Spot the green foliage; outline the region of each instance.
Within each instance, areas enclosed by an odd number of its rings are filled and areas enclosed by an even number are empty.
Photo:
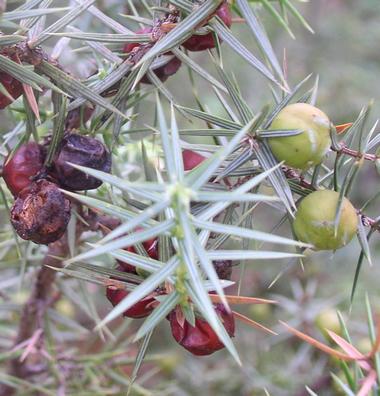
[[[225,378],[234,370],[253,378],[269,364],[240,347],[238,331],[234,343],[213,307],[216,300],[227,307],[237,302],[248,303],[239,293],[251,279],[252,272],[267,279],[273,289],[273,297],[291,325],[308,329],[323,307],[343,300],[333,292],[322,302],[314,295],[322,282],[314,276],[312,260],[320,260],[310,244],[297,241],[292,229],[298,200],[316,190],[335,190],[338,197],[332,226],[337,233],[345,197],[357,196],[358,181],[379,163],[377,123],[370,125],[371,102],[342,133],[340,126],[331,127],[331,150],[324,162],[301,173],[277,160],[271,149],[270,140],[296,139],[304,132],[295,127],[270,127],[280,112],[291,103],[317,104],[319,78],[294,74],[279,57],[265,29],[273,23],[293,39],[296,30],[313,31],[299,10],[297,1],[239,0],[229,2],[235,19],[244,19],[244,35],[228,28],[215,13],[222,1],[158,0],[97,2],[90,0],[59,2],[52,0],[31,0],[23,2],[9,1],[1,16],[0,69],[24,84],[24,95],[2,111],[5,125],[0,137],[0,154],[4,159],[30,138],[46,145],[45,167],[51,166],[67,127],[67,117],[77,110],[81,117],[75,132],[93,136],[105,143],[113,157],[112,174],[73,163],[73,167],[104,182],[101,188],[81,193],[62,190],[72,201],[72,217],[64,240],[47,248],[19,239],[8,221],[13,200],[2,179],[0,187],[0,273],[0,367],[0,394],[73,394],[77,395],[164,394],[196,393],[198,382],[209,375],[193,357],[179,365],[177,379],[189,384],[182,387],[170,379],[148,382],[172,355],[169,339],[162,330],[169,313],[180,307],[184,319],[193,324],[198,314],[203,317],[228,350]],[[379,191],[355,207],[359,218],[355,256],[349,260],[357,266],[352,275],[351,304],[354,299],[363,263],[375,264],[379,255],[371,242],[379,235],[380,219],[378,211]],[[335,371],[332,378],[345,394],[355,394],[367,368],[327,363],[319,354],[315,359],[320,372]],[[272,97],[269,103],[253,103],[245,94],[239,67],[230,68],[231,60],[249,70]],[[244,390],[232,379],[219,394],[238,394],[265,388],[266,394],[276,394],[288,379],[280,374],[255,386],[246,378]],[[158,289],[160,293],[154,312],[138,324],[120,315]],[[212,32],[217,48],[195,55],[180,46],[189,36]],[[289,348],[288,333],[262,339],[270,347],[266,352],[273,364],[270,371],[279,372],[278,363],[285,354],[278,348]],[[241,273],[231,281],[219,279],[213,261],[232,260]],[[179,77],[173,77],[174,83],[161,81],[157,72],[176,58],[183,62]],[[106,286],[127,292],[126,297],[112,309],[104,308]],[[205,156],[204,161],[186,171],[182,150],[192,150]],[[375,350],[368,383],[374,389],[380,386],[378,354]],[[371,343],[376,346],[376,330],[367,298],[366,303]],[[158,258],[151,258],[144,243],[158,239]],[[137,269],[137,274],[123,272],[115,266],[115,260],[126,262]],[[304,345],[291,352],[297,365],[309,352]],[[58,300],[66,301],[74,307],[73,317],[58,310]],[[139,43],[143,51],[124,54],[124,43]],[[135,34],[136,26],[154,25],[153,34]],[[266,330],[252,318],[239,315],[244,323]],[[19,63],[6,52],[10,47],[20,52]],[[96,110],[89,121],[84,120],[87,106]],[[276,331],[284,331],[271,316],[270,325]],[[306,366],[310,373],[303,383],[315,377],[312,366]],[[342,274],[334,271],[333,283],[338,283]],[[237,298],[226,288],[238,286]],[[339,377],[337,368],[345,374],[345,381]],[[345,290],[344,301],[349,301],[349,291]],[[159,354],[150,348],[160,346]],[[316,394],[310,386],[307,394]]]

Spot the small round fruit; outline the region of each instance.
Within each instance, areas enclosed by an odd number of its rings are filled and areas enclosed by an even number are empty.
[[[298,208],[293,225],[295,233],[298,239],[304,242],[314,245],[316,250],[336,250],[348,244],[354,236],[357,230],[358,224],[358,218],[355,209],[348,199],[344,198],[341,213],[340,219],[336,235],[334,235],[334,225],[335,215],[339,199],[339,193],[329,190],[320,190],[310,194],[302,200]]]
[[[316,325],[325,337],[327,340],[331,340],[330,336],[328,335],[327,330],[329,330],[339,335],[342,334],[342,331],[339,319],[335,310],[331,308],[326,308],[320,312],[317,316],[315,321]]]
[[[252,304],[249,308],[249,316],[254,320],[258,322],[266,321],[272,317],[272,306],[269,304]]]
[[[142,243],[142,244],[150,258],[157,260],[158,260],[158,238],[154,238],[146,241]],[[123,269],[126,272],[134,274],[144,274],[144,272],[140,270],[142,269],[137,269],[132,265],[128,263],[118,259],[117,261]],[[130,246],[124,249],[126,251],[137,254],[136,248],[134,246]],[[140,228],[136,229],[140,231]]]
[[[328,117],[322,111],[315,107],[305,103],[298,103],[287,106],[281,110],[270,126],[270,130],[300,130],[303,132],[293,136],[268,138],[268,142],[274,155],[279,161],[283,161],[287,166],[299,169],[305,169],[320,164],[323,160],[331,145],[330,130],[331,123]]]
[[[110,173],[112,164],[111,160],[111,156],[104,144],[98,140],[94,138],[77,134],[70,133],[62,140],[60,148],[53,162],[51,174],[59,183],[64,188],[70,190],[78,191],[95,189],[102,185],[102,181],[98,179],[72,167],[68,162],[108,173]]]
[[[66,230],[70,217],[70,202],[59,189],[56,185],[46,180],[39,180],[25,188],[18,196],[11,210],[11,222],[17,233],[23,239],[30,240],[38,244],[48,244],[56,241],[61,238]]]
[[[131,307],[123,313],[123,316],[131,318],[143,318],[148,316],[152,312],[154,308],[154,304],[153,303],[157,301],[151,294],[138,302]],[[106,296],[113,306],[115,306],[121,302],[129,293],[129,292],[125,290],[115,289],[108,287],[106,292]]]
[[[181,66],[182,62],[178,58],[174,57],[169,62],[164,65],[154,69],[154,72],[159,79],[164,83],[168,78],[173,75],[178,71]],[[130,54],[135,48],[140,48],[143,44],[139,43],[127,43],[124,47],[122,52]],[[152,32],[152,27],[148,26],[150,27],[145,27],[136,31],[136,34],[148,34]],[[147,84],[151,84],[151,82],[147,76],[143,76],[140,82]],[[173,55],[169,52],[164,55]]]
[[[23,88],[22,83],[10,75],[4,72],[0,72],[0,81],[3,86],[8,92],[14,100],[15,100],[23,94]],[[8,96],[1,92],[0,93],[0,109],[3,109],[13,102]]]
[[[230,280],[232,275],[232,261],[230,260],[215,260],[214,262],[213,260],[213,265],[217,274],[220,280],[221,279],[226,280]]]
[[[205,35],[193,35],[182,44],[187,50],[195,52],[196,51],[203,51],[209,49],[215,48],[216,44],[213,33],[210,32]],[[224,23],[227,27],[231,27],[232,23],[232,17],[230,7],[227,2],[224,2],[219,8],[216,13],[217,16],[222,19]]]
[[[206,158],[203,156],[194,151],[186,149],[182,151],[182,155],[184,167],[185,172],[186,171],[191,170],[197,166],[205,160]]]
[[[63,316],[70,318],[74,318],[75,316],[75,312],[76,312],[74,304],[69,300],[67,299],[61,299],[55,304],[55,308],[57,312]]]
[[[209,355],[225,347],[224,345],[220,340],[210,325],[202,318],[196,316],[194,328],[186,321],[182,324],[178,321],[176,309],[170,313],[168,318],[170,323],[172,334],[176,341],[183,347],[193,354],[199,356]],[[215,309],[230,337],[234,337],[235,327],[235,323],[233,314],[227,311],[222,304],[216,304]]]
[[[65,130],[68,131],[80,128],[81,124],[85,124],[91,117],[95,109],[92,107],[85,105],[84,105],[68,112],[65,123]]]
[[[45,157],[45,153],[43,147],[34,142],[29,142],[29,143],[21,145],[11,158],[7,157],[3,170],[3,179],[14,196],[17,196],[21,191],[32,183],[31,178],[37,174],[42,169]]]

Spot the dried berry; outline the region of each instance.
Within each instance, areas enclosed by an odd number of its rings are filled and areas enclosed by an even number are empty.
[[[203,51],[209,49],[215,48],[216,44],[215,39],[213,33],[209,33],[205,35],[194,35],[192,36],[182,44],[187,50],[192,51]],[[227,27],[231,27],[232,23],[232,17],[231,13],[230,8],[227,2],[224,2],[219,8],[216,13],[217,16],[222,19]]]
[[[232,275],[232,261],[230,260],[215,260],[217,261],[213,261],[213,264],[216,272],[219,278],[219,279],[230,280]]]
[[[68,114],[66,118],[65,126],[65,130],[67,131],[80,128],[81,124],[83,123],[83,124],[87,122],[91,117],[95,109],[91,107],[86,105],[86,106],[77,108],[68,112]]]
[[[177,342],[191,353],[198,356],[209,355],[220,349],[224,348],[224,344],[220,340],[209,324],[202,318],[196,317],[195,326],[192,326],[185,320],[182,326],[178,320],[176,311],[172,311],[169,315],[169,318],[172,334]],[[228,334],[232,337],[234,336],[235,328],[235,324],[233,314],[227,311],[222,304],[215,304],[215,310],[222,322]]]
[[[143,318],[149,315],[153,311],[155,304],[156,300],[153,295],[149,295],[138,302],[131,307],[123,313],[123,316],[133,318]],[[113,306],[115,306],[121,302],[129,293],[128,291],[119,289],[115,289],[108,287],[106,292],[106,296]]]
[[[302,200],[298,208],[293,225],[295,233],[299,240],[314,245],[315,249],[320,250],[334,250],[342,247],[349,243],[357,231],[358,223],[358,218],[355,209],[348,199],[344,198],[339,222],[336,234],[335,231],[335,220],[337,207],[339,200],[339,193],[331,190],[320,190],[310,194]]]
[[[59,151],[54,159],[51,173],[58,181],[60,185],[64,188],[77,191],[95,189],[101,185],[102,181],[98,179],[72,167],[68,162],[109,173],[111,170],[111,156],[103,143],[96,139],[90,137],[72,133],[67,135],[62,141]]]
[[[154,72],[159,79],[163,82],[167,80],[171,76],[177,72],[181,66],[181,62],[178,58],[174,57],[166,64],[155,69]],[[142,44],[138,43],[127,43],[124,47],[123,51],[126,53],[130,53],[136,48],[140,48]],[[136,31],[136,34],[146,34],[151,33],[153,27],[146,27]],[[140,82],[147,84],[152,84],[147,76],[143,76]],[[173,55],[169,52],[164,55]]]
[[[11,222],[19,236],[23,239],[32,241],[39,244],[48,244],[57,240],[63,235],[67,227],[70,217],[70,202],[59,189],[56,185],[46,180],[38,180],[21,191],[14,204],[11,210]]]
[[[14,196],[17,196],[21,191],[32,183],[31,178],[37,174],[43,167],[45,156],[45,152],[43,147],[34,142],[29,142],[29,143],[21,145],[17,151],[9,158],[6,159],[3,169],[3,179]]]
[[[197,166],[205,160],[206,158],[198,153],[191,150],[183,150],[182,153],[183,162],[185,171],[191,170]]]
[[[305,103],[295,103],[287,106],[281,110],[270,126],[272,130],[302,130],[301,134],[290,136],[269,138],[268,142],[274,155],[280,161],[284,161],[288,166],[300,169],[306,169],[312,166],[320,164],[331,146],[330,129],[331,124],[327,116],[322,111],[315,107]]]

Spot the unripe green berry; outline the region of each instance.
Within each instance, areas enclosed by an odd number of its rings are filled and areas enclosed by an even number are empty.
[[[344,198],[341,210],[340,219],[336,235],[334,224],[337,206],[339,201],[339,193],[329,190],[320,190],[310,194],[302,200],[298,208],[293,225],[295,233],[298,239],[304,242],[314,245],[316,250],[335,250],[344,246],[349,243],[357,231],[358,219],[355,209],[348,199]]]
[[[315,323],[318,328],[322,333],[326,339],[330,341],[331,339],[328,334],[327,330],[333,331],[333,332],[341,336],[342,331],[339,319],[335,310],[331,308],[326,308],[320,312],[315,319]]]
[[[331,124],[329,118],[319,109],[311,105],[304,103],[297,103],[284,107],[273,121],[270,128],[272,130],[302,130],[303,132],[297,135],[282,137],[277,137],[269,138],[268,142],[274,155],[279,161],[283,161],[288,166],[299,169],[305,169],[320,164],[331,146],[330,129]]]

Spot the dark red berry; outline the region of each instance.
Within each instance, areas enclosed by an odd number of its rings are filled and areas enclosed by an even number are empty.
[[[64,233],[67,227],[70,217],[70,202],[54,183],[42,179],[33,183],[21,191],[14,204],[11,210],[11,221],[13,226],[18,234],[22,239],[29,240],[39,244],[47,244],[57,241]]]
[[[53,177],[57,179],[60,185],[64,188],[77,191],[95,189],[101,185],[102,181],[98,179],[72,167],[68,162],[109,173],[111,170],[111,156],[104,144],[94,138],[77,134],[71,133],[62,140],[60,148],[53,162],[51,173]]]
[[[1,83],[11,96],[13,99],[17,99],[19,97],[23,94],[23,88],[22,83],[10,75],[4,72],[0,72],[0,81]],[[0,109],[3,109],[13,102],[9,97],[4,94],[5,93],[0,92]]]
[[[69,111],[67,117],[66,116],[65,130],[67,131],[80,128],[81,124],[81,122],[86,123],[91,117],[95,109],[89,106],[85,106],[83,107],[79,107],[73,110]]]
[[[205,157],[191,150],[186,149],[182,151],[183,162],[185,171],[191,170],[197,166],[201,163],[206,159]]]
[[[3,168],[3,179],[14,196],[17,196],[21,191],[32,183],[31,178],[37,174],[42,169],[45,158],[45,152],[43,147],[34,142],[29,142],[29,143],[21,145],[18,150],[14,153],[12,157],[6,159]]]
[[[123,313],[123,316],[131,318],[142,318],[146,317],[153,311],[154,307],[155,298],[151,295],[149,295],[138,302],[131,307]],[[129,293],[129,292],[125,290],[115,289],[108,287],[106,292],[106,296],[113,306],[115,306],[121,302]]]
[[[217,260],[212,262],[214,263],[213,264],[216,272],[219,278],[220,279],[229,280],[231,279],[232,271],[232,261],[230,260]]]
[[[166,64],[155,69],[154,72],[159,79],[163,82],[167,80],[171,76],[177,72],[181,66],[181,61],[177,58],[174,57]],[[135,48],[138,48],[143,44],[139,43],[127,43],[124,47],[123,51],[126,53],[132,52]],[[153,27],[146,27],[136,31],[136,34],[146,34],[151,33]],[[142,83],[151,84],[151,83],[148,77],[144,76],[141,80]],[[170,55],[173,53],[169,52],[164,55]]]
[[[125,44],[123,49],[124,53],[130,53],[135,48],[139,48],[142,44],[143,43],[129,42]],[[152,32],[152,27],[148,26],[146,26],[146,27],[138,29],[135,33],[138,34],[148,34]]]
[[[209,33],[205,35],[194,35],[192,36],[182,44],[187,50],[192,51],[203,51],[209,49],[215,48],[216,44],[213,33]],[[219,8],[216,13],[217,16],[221,18],[227,27],[231,27],[232,23],[232,17],[229,5],[225,1]]]
[[[220,349],[224,348],[224,344],[220,340],[209,324],[202,318],[197,317],[195,321],[195,327],[192,326],[185,320],[183,327],[178,320],[176,311],[172,311],[169,315],[169,319],[171,327],[172,335],[179,344],[193,354],[198,356],[209,355]],[[235,328],[235,324],[233,314],[227,311],[222,304],[215,304],[215,310],[222,322],[228,334],[232,337],[234,336]]]
[[[142,244],[148,254],[150,258],[157,260],[158,260],[158,240],[159,239],[156,238],[145,241]],[[127,263],[120,260],[117,260],[119,264],[123,267],[124,271],[129,273],[136,274],[136,270],[135,266],[132,265]],[[125,249],[125,250],[132,253],[137,253],[137,252],[134,246],[130,246]]]

